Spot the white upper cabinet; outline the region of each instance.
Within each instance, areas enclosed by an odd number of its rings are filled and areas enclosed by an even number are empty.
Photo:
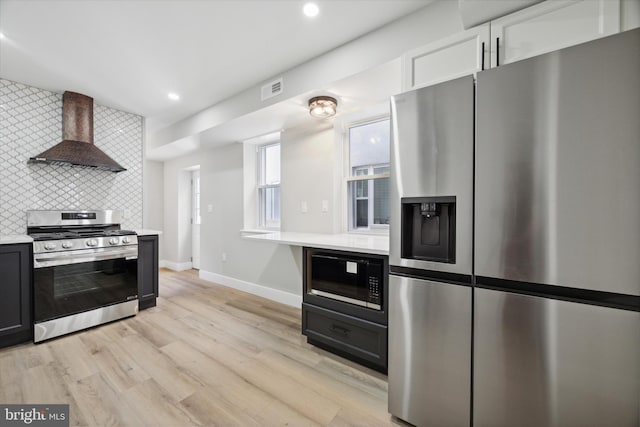
[[[616,33],[620,32],[620,0],[549,0],[518,12],[513,13],[504,17],[491,21],[491,67],[505,64],[585,42]]]
[[[467,75],[492,67],[502,65],[620,32],[620,0],[548,0],[522,10],[408,52],[402,56],[402,90],[406,91]]]
[[[402,60],[403,91],[406,91],[438,83],[467,75],[472,74],[489,66],[489,60],[488,56],[490,39],[489,24],[484,24],[413,50],[403,55]]]

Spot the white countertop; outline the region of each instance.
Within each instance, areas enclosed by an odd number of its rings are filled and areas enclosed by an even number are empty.
[[[343,234],[300,233],[294,232],[275,232],[255,234],[243,234],[242,238],[253,240],[264,241],[295,246],[302,246],[318,248],[350,251],[374,254],[388,255],[389,251],[389,239],[387,235]]]
[[[164,232],[158,230],[144,229],[140,230],[134,230],[138,236],[156,235],[160,235]]]
[[[34,241],[33,240],[30,236],[26,235],[1,235],[0,238],[0,245],[5,244],[27,243],[31,243]]]

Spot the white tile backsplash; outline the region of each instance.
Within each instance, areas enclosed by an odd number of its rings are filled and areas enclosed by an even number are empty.
[[[26,232],[26,211],[32,209],[126,209],[127,213],[122,225],[124,229],[142,229],[143,191],[143,118],[137,115],[94,104],[94,144],[128,170],[118,173],[72,167],[41,164],[27,164],[28,159],[62,141],[62,95],[0,78],[0,234],[22,234]]]

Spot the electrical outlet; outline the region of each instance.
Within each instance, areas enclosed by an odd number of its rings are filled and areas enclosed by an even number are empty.
[[[208,204],[207,207],[207,211],[208,213],[212,213],[213,209],[213,205],[212,204]]]
[[[328,200],[322,200],[322,212],[326,212],[325,213],[329,211],[329,204]]]
[[[222,253],[222,262],[226,262],[227,260],[227,255],[226,253]]]
[[[306,201],[302,201],[301,204],[301,212],[303,213],[307,213],[308,211],[308,205]]]

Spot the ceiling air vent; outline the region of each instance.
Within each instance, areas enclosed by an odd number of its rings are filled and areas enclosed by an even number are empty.
[[[270,98],[278,95],[282,93],[283,89],[283,77],[273,81],[261,87],[261,100],[263,101]]]

